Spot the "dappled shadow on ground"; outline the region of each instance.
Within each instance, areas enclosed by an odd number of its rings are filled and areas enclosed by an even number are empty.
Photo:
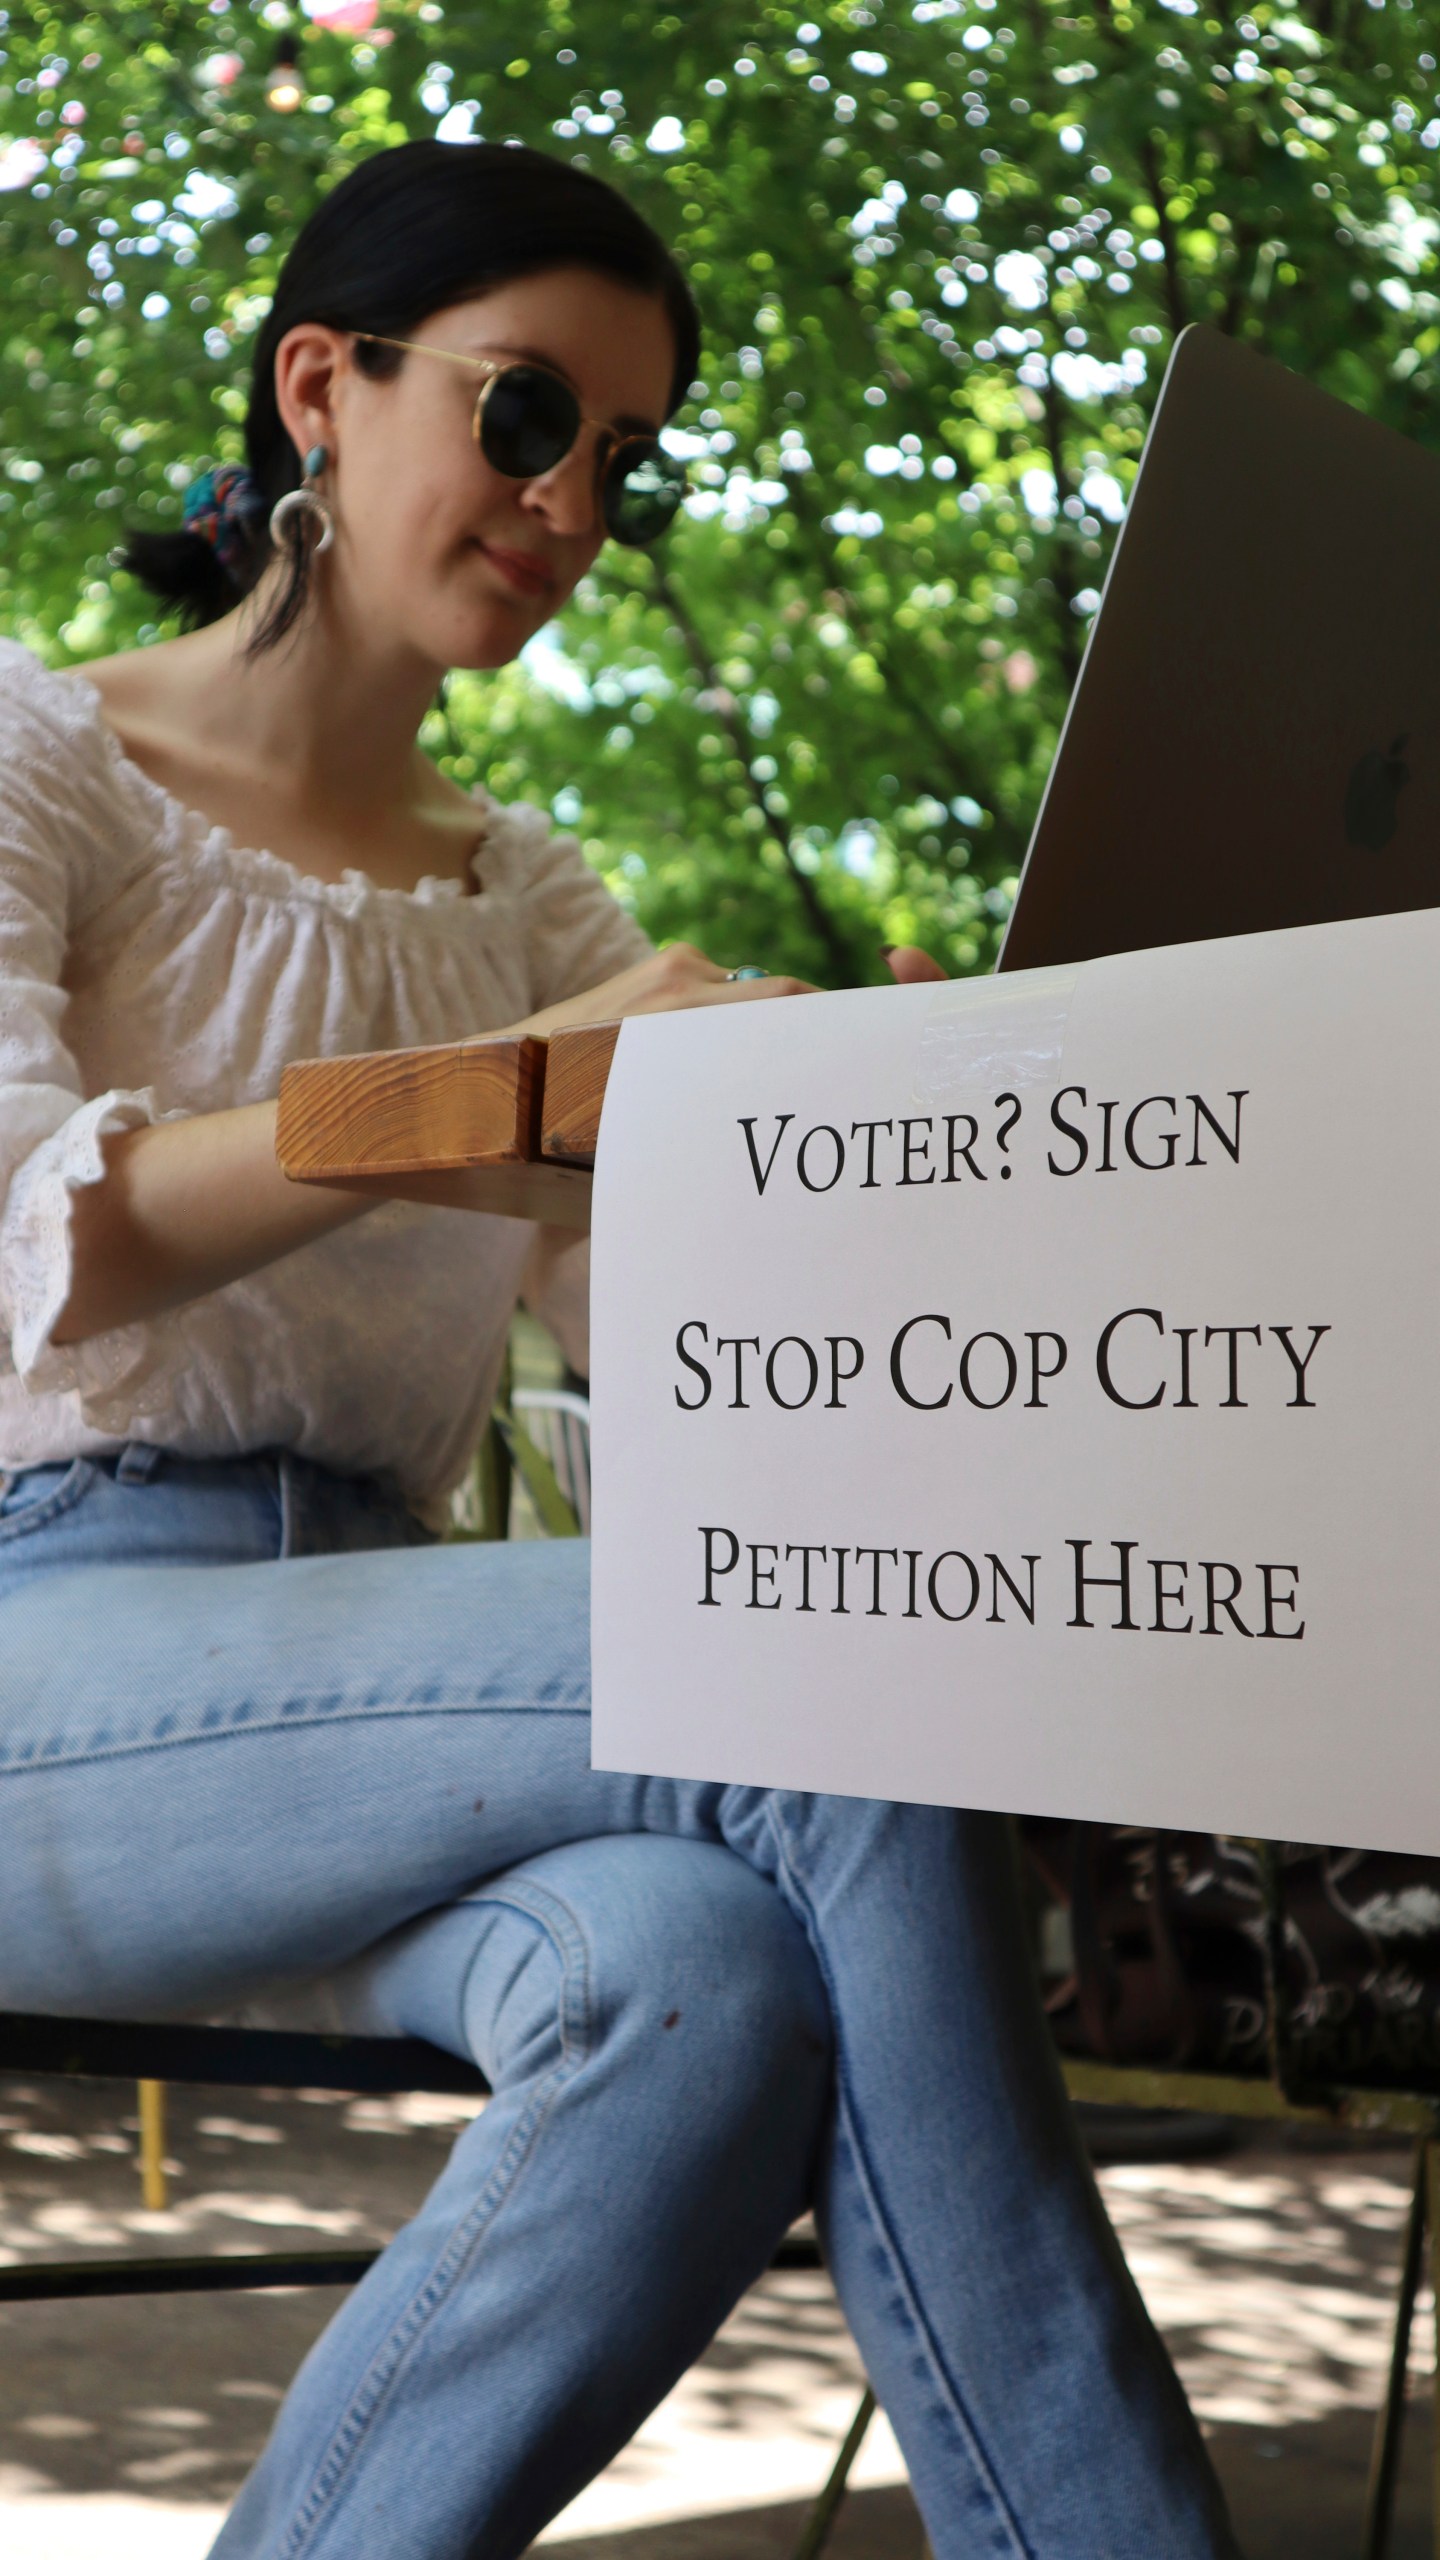
[[[1157,2164],[1103,2169],[1101,2185],[1134,2273],[1172,2352],[1207,2435],[1248,2560],[1353,2560],[1358,2549],[1374,2422],[1388,2375],[1396,2280],[1410,2193],[1409,2150],[1292,2130],[1254,2137],[1227,2159],[1173,2167]],[[1434,2326],[1428,2291],[1418,2304],[1411,2350],[1411,2393],[1391,2560],[1429,2560]]]
[[[0,2080],[0,2265],[95,2255],[126,2247],[148,2255],[381,2244],[423,2197],[473,2106],[460,2098],[353,2100],[320,2091],[298,2096],[208,2089],[168,2092],[172,2195],[165,2214],[146,2213],[139,2194],[134,2084]],[[317,2291],[0,2306],[0,2496],[131,2491],[220,2505],[230,2500],[260,2450],[289,2377],[330,2315],[338,2295]]]
[[[171,2199],[165,2214],[146,2213],[139,2198],[133,2085],[0,2080],[0,2264],[138,2250],[148,2254],[381,2244],[419,2203],[474,2105],[440,2097],[351,2100],[326,2092],[170,2091]],[[287,2382],[340,2298],[327,2291],[0,2306],[0,2548],[5,2502],[120,2493],[213,2511],[230,2500],[261,2449]],[[775,2274],[751,2292],[703,2361],[592,2489],[577,2512],[588,2528],[674,2511],[675,2504],[781,2500],[818,2488],[857,2403],[864,2377],[826,2277],[804,2270]],[[901,2476],[892,2441],[882,2423],[866,2456],[870,2477]]]
[[[1373,2412],[1384,2386],[1393,2282],[1408,2196],[1409,2159],[1401,2149],[1301,2148],[1269,2132],[1223,2160],[1106,2168],[1101,2182],[1128,2254],[1206,2428],[1251,2560],[1354,2560]],[[0,2308],[0,2547],[88,2560],[98,2547],[198,2560],[262,2442],[289,2377],[335,2305],[333,2293],[274,2293]],[[172,2205],[157,2217],[139,2203],[133,2085],[0,2081],[0,2264],[128,2247],[154,2252],[382,2242],[422,2198],[471,2104],[444,2098],[354,2101],[328,2093],[171,2092]],[[856,2356],[825,2277],[792,2270],[753,2290],[703,2360],[614,2465],[545,2536],[545,2551],[586,2560],[780,2560],[853,2412],[860,2379]],[[920,2530],[889,2431],[879,2425],[863,2457],[834,2560],[920,2560]],[[1428,2554],[1429,2385],[1433,2326],[1421,2303],[1395,2560]]]
[[[1393,2282],[1409,2200],[1410,2161],[1407,2151],[1334,2144],[1320,2150],[1271,2139],[1218,2162],[1107,2168],[1100,2173],[1106,2201],[1137,2279],[1176,2356],[1193,2403],[1206,2420],[1266,2430],[1378,2404],[1388,2366]],[[1434,2365],[1427,2297],[1417,2318],[1412,2363],[1416,2376]]]

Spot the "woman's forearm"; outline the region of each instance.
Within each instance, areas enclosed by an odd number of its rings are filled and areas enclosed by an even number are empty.
[[[266,1102],[131,1130],[105,1140],[105,1181],[78,1189],[72,1200],[73,1281],[68,1301],[52,1332],[56,1343],[72,1342],[152,1317],[222,1287],[365,1215],[371,1199],[286,1180],[275,1157],[276,1103]]]
[[[144,1127],[105,1140],[106,1179],[76,1191],[72,1204],[73,1277],[69,1298],[51,1334],[57,1344],[76,1341],[154,1316],[227,1285],[362,1216],[375,1197],[287,1181],[275,1157],[277,1105],[271,1101]],[[771,999],[809,990],[788,976],[736,982],[691,945],[675,943],[593,989],[484,1036],[547,1035],[562,1028],[646,1012]]]

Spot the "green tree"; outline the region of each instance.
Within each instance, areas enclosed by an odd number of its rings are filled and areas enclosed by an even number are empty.
[[[649,928],[838,982],[877,976],[881,941],[919,938],[955,969],[989,966],[1171,339],[1192,318],[1235,332],[1421,441],[1437,442],[1434,161],[1440,130],[1430,13],[1390,0],[1224,10],[1193,0],[1063,9],[1050,0],[927,0],[806,7],[708,0],[658,13],[648,0],[386,0],[307,20],[281,1],[109,0],[102,9],[14,0],[0,35],[0,624],[62,661],[149,636],[144,598],[107,564],[120,523],[173,519],[192,471],[238,451],[246,352],[286,242],[310,205],[357,157],[413,133],[517,135],[611,173],[678,246],[708,316],[702,378],[679,424],[696,494],[663,559],[609,557],[544,643],[499,679],[456,678],[432,740],[459,775],[554,807]],[[282,32],[296,38],[308,95],[293,114],[267,103],[264,82]]]

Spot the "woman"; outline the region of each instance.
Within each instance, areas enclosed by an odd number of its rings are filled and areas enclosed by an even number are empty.
[[[476,2060],[496,2091],[427,2201],[318,2342],[215,2548],[231,2560],[515,2555],[631,2434],[813,2199],[848,2318],[904,2448],[935,2553],[1186,2560],[1233,2549],[1197,2433],[1120,2260],[1077,2147],[1027,1975],[1001,1831],[933,1810],[609,1776],[588,1769],[585,1556],[580,1546],[440,1547],[421,1525],[476,1443],[531,1237],[516,1224],[287,1186],[274,1165],[274,1095],[285,1060],[798,992],[792,980],[728,977],[693,949],[653,954],[565,840],[444,780],[415,739],[445,669],[503,665],[568,596],[605,539],[656,539],[680,495],[657,435],[696,369],[694,310],[669,254],[606,186],[537,153],[416,143],[374,158],[333,191],[298,240],[257,344],[246,476],[206,475],[181,534],[134,540],[131,562],[200,628],[70,677],[0,646],[0,1301],[12,1365],[0,1378],[0,2007],[123,2016],[195,2013],[320,1975],[345,2026],[422,2035]],[[529,1280],[575,1302],[574,1258],[541,1241]]]

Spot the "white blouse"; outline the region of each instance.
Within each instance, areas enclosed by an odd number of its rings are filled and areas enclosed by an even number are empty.
[[[71,1287],[70,1201],[76,1189],[104,1178],[101,1138],[109,1132],[275,1097],[287,1061],[449,1041],[501,1027],[630,966],[649,946],[579,853],[533,806],[503,807],[477,792],[476,895],[453,879],[425,878],[412,893],[379,887],[357,870],[331,885],[233,839],[159,787],[122,753],[92,685],[0,640],[0,1468],[114,1451],[135,1438],[204,1458],[285,1446],[342,1472],[392,1470],[415,1507],[431,1506],[459,1480],[481,1432],[535,1230],[521,1222],[396,1202],[170,1314],[61,1347],[50,1336]]]

